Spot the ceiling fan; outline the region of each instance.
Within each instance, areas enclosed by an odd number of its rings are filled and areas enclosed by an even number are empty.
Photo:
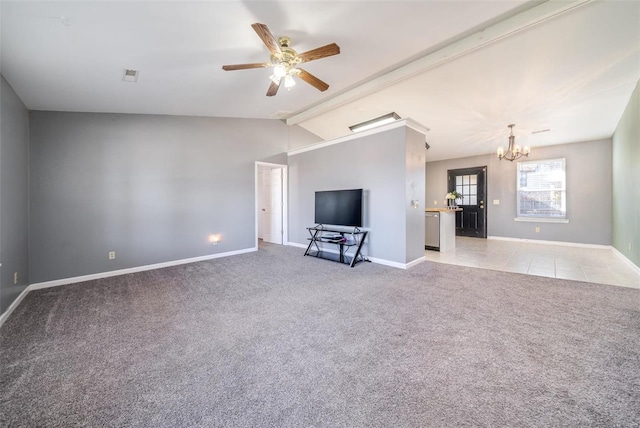
[[[285,87],[289,88],[295,85],[294,75],[321,91],[326,91],[329,85],[303,69],[298,67],[299,64],[316,60],[341,53],[338,45],[333,43],[299,54],[290,47],[291,40],[287,37],[280,37],[277,41],[266,25],[259,23],[255,23],[251,25],[254,30],[262,40],[271,53],[270,62],[228,65],[221,66],[226,71],[274,67],[274,72],[270,78],[272,81],[266,94],[268,96],[274,96],[284,81]]]

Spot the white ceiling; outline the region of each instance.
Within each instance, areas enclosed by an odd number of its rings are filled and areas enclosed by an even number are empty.
[[[287,118],[325,139],[349,134],[348,126],[393,111],[429,127],[429,159],[433,160],[493,152],[498,144],[506,143],[509,123],[516,123],[517,142],[534,146],[610,138],[640,76],[640,1],[605,1],[542,2],[469,0],[465,1],[213,1],[61,2],[1,1],[1,72],[30,110],[44,110],[267,118]],[[250,26],[254,21],[267,24],[276,37],[284,34],[292,38],[292,47],[301,52],[334,42],[341,46],[341,54],[304,65],[305,69],[331,85],[324,94],[301,81],[288,93],[283,87],[276,97],[265,97],[270,69],[223,72],[221,65],[268,61],[268,51]],[[123,82],[121,75],[126,67],[141,70],[138,83]],[[531,136],[532,131],[548,128],[552,132]]]

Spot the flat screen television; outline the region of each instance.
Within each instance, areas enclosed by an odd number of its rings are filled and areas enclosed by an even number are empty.
[[[348,190],[320,191],[315,192],[315,223],[320,224],[346,226],[362,227],[362,199],[363,189],[350,189]]]

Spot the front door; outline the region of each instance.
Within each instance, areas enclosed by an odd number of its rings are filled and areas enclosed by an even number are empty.
[[[486,211],[485,207],[486,183],[486,166],[482,167],[478,167],[450,170],[448,170],[448,191],[451,192],[455,190],[464,197],[456,201],[463,210],[456,213],[456,236],[465,236],[486,238]]]

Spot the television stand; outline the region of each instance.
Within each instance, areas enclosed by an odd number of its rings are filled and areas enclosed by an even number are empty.
[[[369,231],[363,231],[358,228],[354,228],[352,232],[334,229],[327,229],[320,225],[306,228],[311,236],[308,239],[310,242],[305,252],[304,256],[312,256],[351,265],[349,266],[353,268],[357,262],[366,261],[365,257],[361,254],[361,250]],[[338,252],[332,251],[322,250],[318,243],[327,244],[335,244],[338,248]],[[348,252],[351,248],[355,248],[354,255],[349,255]]]

